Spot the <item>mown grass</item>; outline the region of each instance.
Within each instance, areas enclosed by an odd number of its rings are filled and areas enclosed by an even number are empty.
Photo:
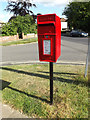
[[[12,45],[25,44],[35,42],[39,39],[35,38],[28,38],[30,39],[25,39],[21,40],[13,41],[4,42],[0,43],[1,46],[8,46]]]
[[[54,64],[54,87],[53,98],[54,100],[52,105],[49,104],[50,100],[50,92],[49,70],[49,65],[47,64],[37,65],[39,64],[36,64],[32,65],[19,65],[5,66],[1,68],[2,70],[2,94],[3,102],[10,105],[14,108],[27,115],[32,118],[88,118],[88,77],[84,78],[84,66],[72,65],[64,65]]]

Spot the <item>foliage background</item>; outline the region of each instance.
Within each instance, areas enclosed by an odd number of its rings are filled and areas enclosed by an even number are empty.
[[[33,17],[29,15],[24,15],[26,16],[18,16],[7,23],[2,27],[2,34],[3,36],[16,35],[17,33],[21,34],[22,33],[26,34],[25,35],[29,33],[36,33],[37,32],[37,28],[36,30],[37,26],[34,20],[33,21]]]
[[[90,24],[90,1],[88,2],[73,2],[69,3],[69,4],[64,10],[63,15],[66,15],[68,19],[68,23],[71,30],[72,26],[74,29],[79,29],[83,30],[87,32],[90,32],[90,26],[89,28]]]

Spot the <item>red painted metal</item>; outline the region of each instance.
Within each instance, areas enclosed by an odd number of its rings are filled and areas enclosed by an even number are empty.
[[[38,15],[37,17],[38,33],[38,38],[39,54],[39,60],[42,61],[52,62],[56,62],[59,57],[61,53],[61,22],[59,17],[55,14],[47,14],[45,15]],[[50,51],[50,54],[45,54],[44,52],[45,50],[43,49],[46,49],[46,53],[48,48],[48,51]],[[47,46],[47,48],[45,48],[46,46],[45,47],[46,42],[48,42],[48,45],[50,41],[50,46]],[[46,39],[47,41],[45,41]]]

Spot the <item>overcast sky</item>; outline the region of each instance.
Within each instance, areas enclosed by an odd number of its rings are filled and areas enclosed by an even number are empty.
[[[37,7],[36,8],[34,7],[33,6],[32,10],[34,13],[35,14],[39,13],[44,14],[50,14],[55,13],[60,17],[64,17],[65,19],[65,16],[62,16],[62,14],[64,10],[64,9],[68,3],[72,1],[73,0],[31,0],[31,2],[36,4]],[[8,1],[9,0],[0,0],[0,21],[7,22],[10,17],[14,15],[12,14],[11,14],[8,12],[4,11],[5,7],[6,8]],[[17,0],[12,0],[15,1]]]

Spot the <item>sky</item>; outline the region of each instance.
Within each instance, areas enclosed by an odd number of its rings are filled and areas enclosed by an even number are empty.
[[[62,15],[62,14],[64,10],[67,5],[68,3],[69,5],[69,2],[73,1],[71,0],[31,0],[31,2],[36,4],[37,7],[35,7],[37,8],[33,7],[31,9],[34,13],[35,14],[39,13],[44,14],[49,14],[56,13],[61,19],[61,17],[66,18],[66,16]],[[8,4],[8,0],[0,0],[0,21],[4,22],[8,22],[9,18],[14,15],[13,14],[12,12],[12,14],[8,12],[7,12],[4,10]],[[15,1],[17,0],[12,0]]]

